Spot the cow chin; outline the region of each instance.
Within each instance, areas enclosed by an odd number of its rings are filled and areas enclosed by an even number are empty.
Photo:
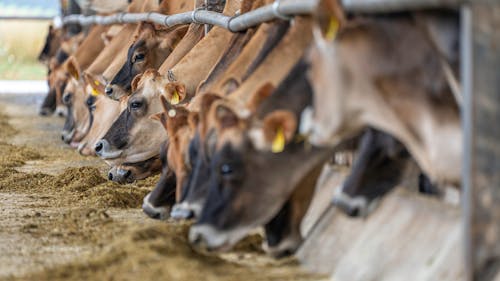
[[[265,252],[275,258],[280,258],[284,257],[289,256],[295,253],[296,251],[302,243],[303,239],[300,235],[296,235],[288,237],[275,246],[270,247],[265,239],[262,244],[262,247]]]
[[[233,230],[225,231],[219,230],[214,227],[210,225],[204,224],[199,225],[195,225],[190,228],[189,235],[189,240],[192,245],[199,249],[211,251],[221,252],[230,250],[234,245],[242,239],[250,232],[251,228],[243,227],[237,228]]]
[[[66,106],[61,105],[57,105],[55,112],[56,116],[61,117],[66,117],[68,113],[68,110]]]
[[[341,189],[337,189],[333,197],[332,203],[336,206],[343,212],[347,215],[353,217],[359,217],[364,218],[371,214],[376,208],[380,200],[377,198],[371,200],[365,197],[361,196],[357,196],[353,197],[346,193]]]
[[[173,219],[180,220],[187,219],[198,218],[201,212],[202,206],[202,204],[195,202],[196,203],[180,202],[182,203],[175,204],[172,209],[171,214],[170,214]]]
[[[102,159],[107,160],[111,160],[119,158],[122,154],[123,151],[121,150],[116,150],[114,151],[104,151],[99,154],[99,157]]]

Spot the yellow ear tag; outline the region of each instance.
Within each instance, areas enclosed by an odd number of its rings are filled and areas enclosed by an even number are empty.
[[[180,98],[178,93],[177,90],[174,90],[170,103],[173,105],[177,105],[179,102],[179,100]]]
[[[95,85],[99,86],[100,85],[99,81],[95,80],[94,81]]]
[[[277,128],[276,134],[273,140],[272,145],[272,152],[275,153],[279,153],[283,151],[285,146],[285,136],[283,130],[283,129],[281,126]]]
[[[91,92],[92,96],[98,96],[100,93],[94,88],[92,88]]]
[[[328,27],[325,34],[325,38],[328,40],[332,41],[336,38],[339,28],[340,24],[336,17],[332,16],[331,16],[329,20]]]

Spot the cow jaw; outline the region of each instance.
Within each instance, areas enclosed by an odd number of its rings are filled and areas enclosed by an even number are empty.
[[[211,251],[227,251],[233,246],[247,235],[251,231],[252,227],[242,227],[227,231],[221,231],[210,225],[204,224],[200,225],[195,225],[190,228],[189,235],[189,242],[197,247]]]

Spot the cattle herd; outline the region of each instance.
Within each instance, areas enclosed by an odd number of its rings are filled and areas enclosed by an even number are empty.
[[[302,242],[300,224],[310,205],[322,168],[333,163],[350,166],[350,172],[332,199],[333,205],[350,216],[369,216],[383,196],[403,181],[414,177],[418,191],[440,197],[445,187],[459,186],[462,149],[459,94],[456,76],[459,63],[459,19],[457,11],[445,9],[371,15],[346,13],[337,0],[321,0],[314,15],[269,21],[243,32],[233,33],[220,27],[213,27],[207,32],[204,25],[196,23],[167,27],[146,22],[93,26],[70,36],[65,28],[51,28],[39,59],[47,64],[49,91],[40,110],[41,115],[56,114],[66,118],[61,139],[83,155],[100,157],[110,166],[109,179],[123,184],[161,173],[155,188],[144,198],[143,211],[153,219],[195,220],[189,231],[189,240],[193,245],[213,250],[228,249],[255,228],[264,227],[266,252],[277,257],[293,254]],[[127,9],[131,13],[152,12],[175,14],[208,5],[210,9],[231,16],[272,4],[273,0],[237,0],[215,1],[185,0],[132,0]],[[406,173],[411,165],[418,168],[417,173]]]

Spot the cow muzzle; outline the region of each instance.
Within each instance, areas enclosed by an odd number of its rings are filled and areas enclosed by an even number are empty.
[[[186,220],[196,218],[199,214],[201,210],[201,206],[200,206],[196,204],[189,204],[185,202],[181,202],[183,203],[176,204],[174,205],[170,214],[170,215],[173,219],[180,220]]]
[[[128,94],[120,87],[115,85],[109,84],[105,87],[104,93],[105,91],[106,96],[107,96],[112,99],[117,101],[121,99],[120,98]]]
[[[162,206],[156,207],[151,203],[150,198],[151,193],[149,193],[143,200],[142,208],[144,213],[150,217],[151,218],[161,220],[167,220],[170,216],[170,208],[166,206]]]
[[[366,197],[361,196],[357,196],[353,197],[346,193],[341,189],[337,189],[334,195],[332,200],[332,204],[336,206],[343,212],[347,215],[351,217],[360,217],[364,218],[371,214],[378,204],[379,199],[368,200]]]
[[[122,152],[122,150],[117,150],[113,151],[110,144],[109,143],[106,139],[100,139],[96,144],[94,148],[95,151],[98,156],[103,159],[115,159],[121,156]]]
[[[58,105],[56,108],[55,112],[56,116],[61,117],[66,117],[68,113],[68,110],[66,106]]]
[[[111,169],[108,173],[108,179],[121,184],[131,183],[135,181],[135,179],[132,171],[128,169],[118,168],[114,169]]]
[[[69,144],[72,140],[75,134],[75,129],[70,130],[72,131],[64,130],[62,131],[61,138],[63,142]]]

